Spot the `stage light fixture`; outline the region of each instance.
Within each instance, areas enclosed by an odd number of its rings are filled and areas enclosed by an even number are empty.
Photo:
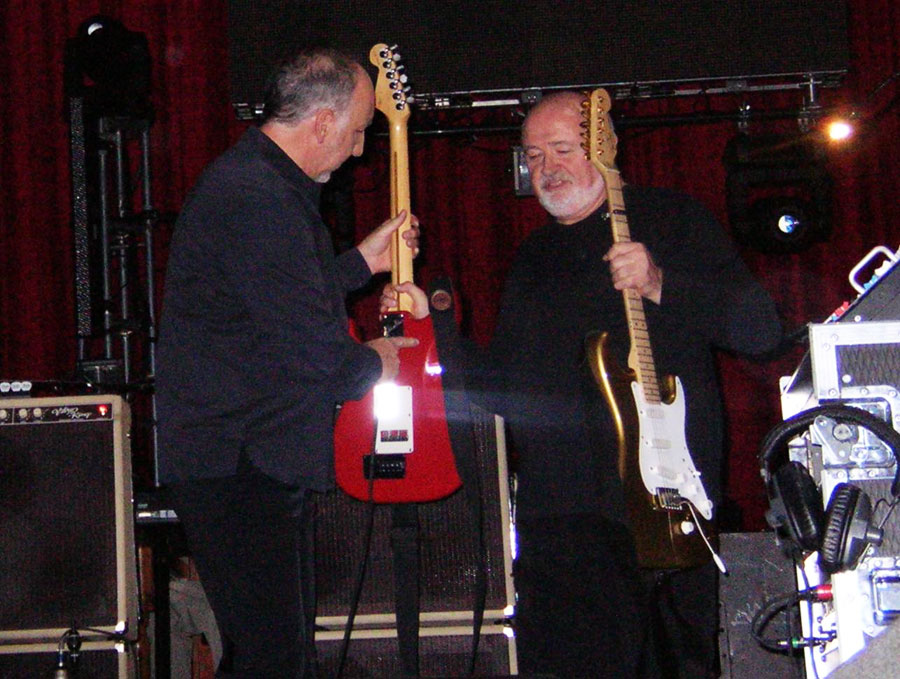
[[[741,132],[727,144],[724,157],[727,175],[726,192],[729,221],[736,240],[763,252],[780,253],[799,252],[820,241],[826,240],[831,232],[830,208],[831,180],[826,168],[824,150],[818,137],[814,134],[753,136]]]
[[[835,118],[826,122],[825,133],[830,141],[835,142],[843,142],[850,138],[854,132],[854,126],[850,119],[846,118]]]
[[[815,206],[808,201],[797,198],[774,196],[757,199],[750,207],[750,213],[755,224],[754,243],[759,249],[772,252],[796,252],[806,248],[818,239],[819,217]]]
[[[145,34],[129,30],[119,21],[104,15],[93,15],[80,25],[74,38],[67,41],[65,57],[65,79],[67,96],[83,96],[99,115],[126,116],[144,118],[149,116],[151,109],[149,100],[150,88],[150,57],[148,43]]]

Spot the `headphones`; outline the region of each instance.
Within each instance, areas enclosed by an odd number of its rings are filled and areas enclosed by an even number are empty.
[[[819,551],[819,564],[824,572],[830,574],[855,568],[869,544],[881,545],[884,531],[872,522],[872,501],[858,486],[842,482],[835,486],[827,507],[823,512],[820,492],[804,465],[794,461],[783,462],[787,443],[810,427],[818,417],[827,417],[839,422],[849,422],[867,429],[892,450],[897,468],[890,492],[895,498],[900,496],[900,434],[880,418],[862,409],[845,405],[824,405],[802,412],[784,421],[769,432],[764,439],[760,451],[761,472],[765,481],[770,507],[766,514],[767,521],[779,537],[784,538],[802,552]]]

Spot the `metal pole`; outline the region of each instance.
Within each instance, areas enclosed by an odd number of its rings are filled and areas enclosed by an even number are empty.
[[[113,348],[111,334],[112,323],[110,271],[109,220],[109,203],[107,195],[108,153],[105,143],[100,142],[98,152],[99,179],[100,225],[101,266],[103,305],[104,359],[113,359]]]
[[[154,488],[159,486],[157,447],[157,418],[154,380],[156,372],[156,321],[153,231],[155,224],[155,212],[153,208],[151,192],[150,149],[149,123],[142,131],[141,137],[142,167],[142,187],[144,226],[146,281],[147,326],[148,346],[147,344],[151,407],[151,434],[150,441],[153,466],[153,478]]]

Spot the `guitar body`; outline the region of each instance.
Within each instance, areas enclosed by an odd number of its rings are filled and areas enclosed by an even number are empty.
[[[360,401],[347,401],[340,410],[335,426],[335,469],[338,486],[350,496],[363,501],[372,500],[377,503],[401,503],[433,501],[450,495],[461,485],[452,451],[446,419],[440,366],[431,318],[415,319],[403,312],[403,335],[418,338],[418,346],[402,350],[400,372],[394,383],[402,395],[403,412],[396,421],[396,425],[378,421],[375,414],[377,386]]]
[[[708,539],[712,534],[712,526],[699,511],[692,512],[683,499],[691,494],[711,517],[711,510],[688,452],[683,427],[685,410],[678,378],[667,380],[672,390],[661,403],[647,403],[633,370],[618,369],[607,346],[607,334],[603,333],[587,339],[589,363],[615,423],[618,444],[617,464],[624,491],[627,517],[634,537],[638,562],[642,567],[657,569],[683,568],[700,565],[709,560],[710,553],[697,526],[698,519]],[[674,491],[679,501],[666,505],[667,492],[658,492],[662,487]]]

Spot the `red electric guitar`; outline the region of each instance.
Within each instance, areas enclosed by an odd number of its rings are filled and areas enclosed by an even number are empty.
[[[639,565],[651,568],[681,568],[705,563],[714,554],[711,546],[713,505],[707,495],[686,443],[684,427],[686,413],[681,382],[676,376],[657,376],[642,297],[636,290],[623,290],[630,344],[627,369],[620,370],[607,346],[606,332],[588,339],[588,357],[595,379],[603,394],[616,425],[618,438],[618,470],[623,482],[627,514],[634,536]],[[611,102],[605,89],[595,89],[584,106],[587,140],[584,147],[589,159],[603,176],[607,190],[609,211],[614,243],[631,241],[620,175],[615,165],[616,139],[608,114]]]
[[[400,373],[394,382],[377,384],[362,400],[345,402],[338,415],[334,437],[336,478],[340,488],[354,498],[379,503],[404,503],[433,501],[447,496],[462,485],[456,469],[446,421],[441,372],[431,318],[415,319],[411,314],[412,300],[404,294],[400,296],[398,312],[389,314],[382,320],[385,336],[412,336],[419,340],[418,346],[401,350]],[[370,50],[369,59],[379,70],[375,88],[376,108],[388,118],[390,148],[391,217],[405,209],[410,214],[410,202],[407,124],[410,113],[405,81],[395,48],[378,43]],[[413,280],[413,254],[401,235],[409,226],[407,222],[396,231],[391,246],[393,284]]]

